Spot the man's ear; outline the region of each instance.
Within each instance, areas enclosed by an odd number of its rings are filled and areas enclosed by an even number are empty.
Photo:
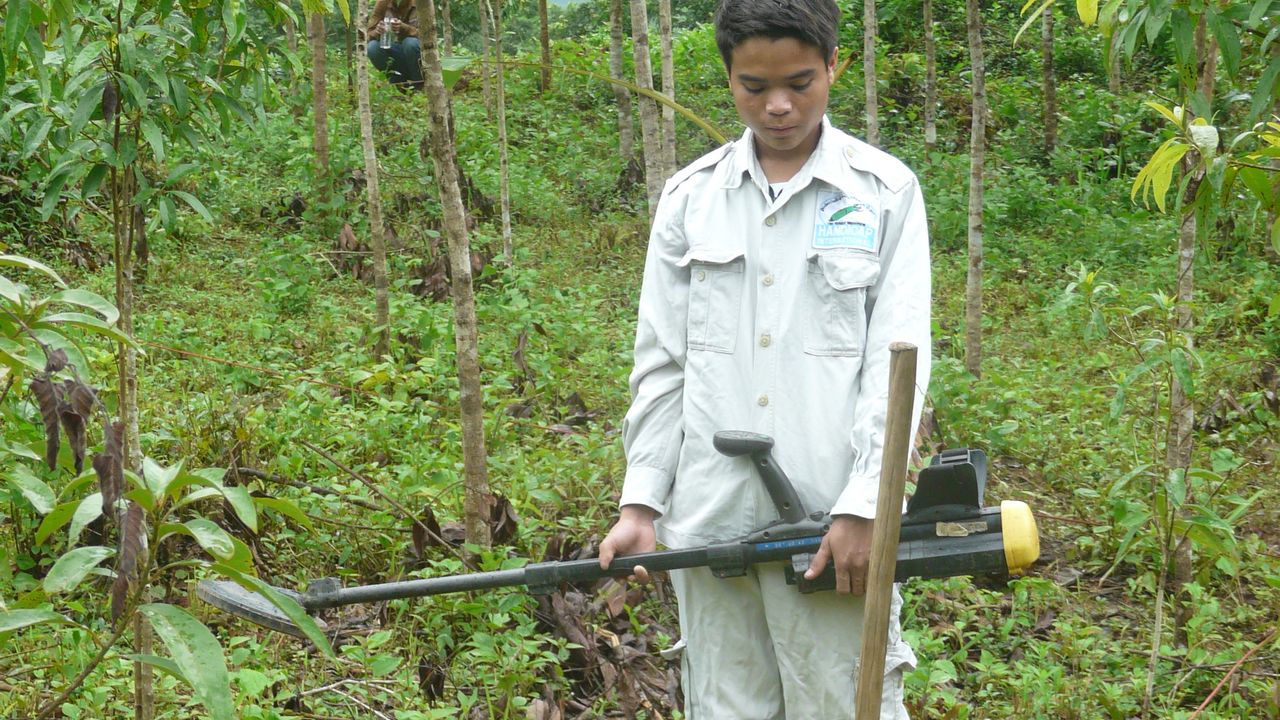
[[[839,53],[839,47],[834,47],[827,64],[828,78],[828,83],[834,83],[835,75],[835,71]]]

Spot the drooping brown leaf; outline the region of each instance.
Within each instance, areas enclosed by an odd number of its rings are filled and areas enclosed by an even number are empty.
[[[419,661],[418,670],[420,689],[423,696],[430,704],[444,696],[447,666],[430,658],[425,657]]]
[[[490,508],[490,531],[492,542],[501,545],[508,545],[512,543],[518,534],[519,519],[510,501],[502,495],[491,495],[489,500]]]
[[[77,475],[83,472],[87,446],[84,417],[71,410],[70,404],[63,404],[60,410],[59,415],[62,427],[67,436],[68,442],[72,450],[74,467]]]
[[[424,508],[418,519],[418,522],[413,523],[411,531],[412,537],[412,548],[415,555],[418,559],[424,558],[428,548],[443,546],[441,528],[433,510],[429,506]]]
[[[103,89],[102,106],[102,111],[104,120],[104,124],[109,126],[113,123],[118,107],[119,100],[118,93],[118,89],[113,79],[108,77]]]
[[[50,470],[56,469],[58,453],[60,448],[59,413],[59,407],[62,402],[61,395],[61,385],[50,381],[45,377],[34,377],[30,384],[31,391],[36,396],[45,431],[46,447],[45,460]]]
[[[83,418],[87,424],[97,402],[96,389],[78,380],[69,380],[64,383],[66,390],[66,398],[72,410]]]
[[[145,515],[142,507],[136,503],[131,502],[126,512],[120,535],[120,542],[118,551],[117,576],[112,588],[112,620],[118,620],[125,610],[133,584],[139,580],[140,570],[146,565],[147,549],[145,527]]]
[[[60,371],[68,365],[68,358],[65,350],[60,348],[50,351],[46,351],[46,365],[44,369],[45,373],[51,375]]]
[[[526,386],[535,386],[535,376],[528,364],[526,358],[529,335],[527,327],[519,333],[516,350],[512,353],[513,360],[520,373],[514,380],[515,393],[520,394],[524,393]]]
[[[104,450],[93,457],[92,466],[98,477],[106,515],[114,519],[114,507],[124,492],[123,463],[123,423],[118,420],[104,426]]]

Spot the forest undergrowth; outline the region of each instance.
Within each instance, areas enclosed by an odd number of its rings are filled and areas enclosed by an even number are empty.
[[[1070,76],[1063,145],[1047,157],[1028,151],[1036,129],[1020,115],[1029,82],[1012,72],[992,89],[995,118],[988,194],[986,357],[980,379],[962,365],[967,158],[958,138],[925,153],[906,104],[886,121],[886,144],[920,175],[930,213],[934,255],[934,376],[922,450],[977,446],[993,458],[986,503],[1023,499],[1038,514],[1043,556],[1027,577],[1006,581],[960,578],[907,583],[902,625],[920,663],[906,677],[912,718],[1132,718],[1149,707],[1160,718],[1280,718],[1280,647],[1273,641],[1280,599],[1280,505],[1274,493],[1280,315],[1267,302],[1280,291],[1275,262],[1249,252],[1246,227],[1220,228],[1208,236],[1201,266],[1197,366],[1165,370],[1151,361],[1171,343],[1174,220],[1130,202],[1129,177],[1156,139],[1088,77]],[[353,96],[335,71],[333,168],[328,201],[315,198],[305,97],[285,97],[222,145],[172,151],[202,168],[192,177],[214,220],[184,213],[172,232],[158,232],[137,301],[143,450],[163,462],[219,468],[263,502],[256,531],[219,500],[198,508],[248,547],[260,577],[289,589],[326,575],[354,584],[462,572],[460,553],[415,530],[415,521],[460,542],[462,472],[451,307],[440,296],[443,245],[430,165],[422,153],[422,97],[375,86],[374,109],[392,247],[391,352],[374,356],[373,292],[360,254],[338,245],[344,224],[367,236]],[[480,553],[481,569],[590,556],[613,516],[624,466],[619,435],[646,234],[642,188],[620,182],[610,90],[566,73],[543,95],[532,70],[510,72],[515,260],[504,266],[497,220],[477,216],[472,236],[485,263],[476,281],[496,545]],[[536,598],[514,589],[350,608],[328,616],[337,658],[222,615],[191,596],[204,567],[179,562],[158,579],[155,592],[194,611],[223,642],[241,718],[442,718],[679,717],[678,663],[662,655],[679,636],[670,588],[601,583]],[[0,640],[0,712],[23,718],[89,661],[84,629],[51,627]],[[1183,637],[1153,617],[1166,531],[1159,522],[1178,488],[1189,493],[1187,518],[1175,527],[1195,548]],[[6,601],[34,592],[69,538],[34,540],[40,521],[14,493],[4,523]],[[461,165],[484,194],[497,197],[493,132],[473,68],[456,90]],[[1163,469],[1164,392],[1172,371],[1193,378],[1199,419],[1194,469],[1173,479]],[[67,718],[124,717],[131,693],[134,652],[121,646],[59,710]],[[78,285],[111,297],[111,269],[72,268],[65,247],[7,242],[7,252],[34,253]],[[15,393],[3,406],[5,448],[41,448],[38,404]],[[681,100],[724,128],[736,127],[717,75],[691,75]],[[188,685],[164,673],[155,679],[160,719],[199,716]],[[101,589],[88,583],[64,603],[81,623],[102,630]],[[683,37],[684,62],[703,69],[718,62],[706,31]],[[840,100],[858,81],[844,80],[831,113],[835,123],[857,129],[857,108]],[[112,376],[111,348],[85,344],[93,379]],[[681,126],[682,161],[711,146],[696,128]],[[1106,123],[1129,128],[1122,147],[1094,141]],[[581,47],[558,43],[558,62],[591,65]],[[87,237],[103,231],[91,215],[78,230]]]

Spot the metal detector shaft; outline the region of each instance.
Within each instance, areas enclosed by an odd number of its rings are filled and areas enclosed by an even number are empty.
[[[820,547],[822,535],[759,542],[737,541],[692,548],[617,556],[608,570],[602,570],[597,559],[536,563],[523,568],[341,588],[330,582],[316,582],[302,595],[301,604],[310,611],[346,605],[524,585],[534,594],[548,594],[566,583],[586,583],[605,577],[625,577],[634,573],[635,566],[642,566],[651,572],[704,567],[721,576],[739,575],[748,565],[776,561],[789,561],[802,577],[811,557]],[[963,537],[937,537],[932,522],[927,529],[909,525],[902,528],[895,579],[946,577],[955,575],[1005,573],[1009,571],[1001,528],[1001,508],[992,507],[971,518],[971,526],[984,528]],[[822,580],[806,583],[800,578],[792,578],[803,592],[825,589]]]

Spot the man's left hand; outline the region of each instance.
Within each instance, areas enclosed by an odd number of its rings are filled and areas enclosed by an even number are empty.
[[[805,578],[811,580],[818,577],[829,562],[834,563],[836,578],[836,591],[843,594],[864,595],[866,591],[866,582],[872,535],[873,520],[850,515],[840,515],[833,518],[832,524],[805,574]]]

